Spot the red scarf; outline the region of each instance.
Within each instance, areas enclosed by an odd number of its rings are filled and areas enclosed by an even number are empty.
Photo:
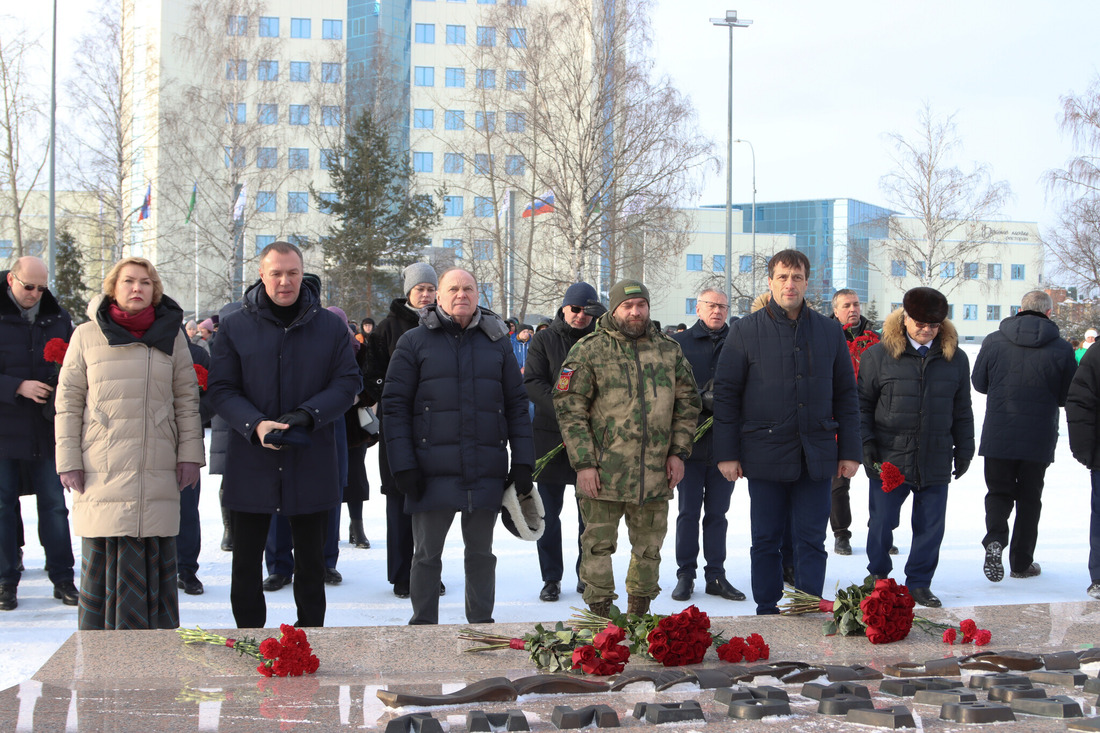
[[[114,322],[121,326],[137,339],[141,338],[152,325],[155,319],[155,312],[152,305],[135,314],[131,314],[119,308],[116,304],[112,303],[109,307],[109,315]]]

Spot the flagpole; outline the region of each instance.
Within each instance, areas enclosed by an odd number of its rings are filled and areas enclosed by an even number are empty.
[[[195,320],[199,320],[199,252],[198,229],[197,222],[193,222],[194,230],[194,255],[195,259],[194,264],[194,288]]]

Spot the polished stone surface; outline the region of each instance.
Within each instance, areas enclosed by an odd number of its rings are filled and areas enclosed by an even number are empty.
[[[635,683],[620,691],[586,695],[525,695],[520,700],[430,708],[386,708],[375,694],[384,689],[436,694],[452,692],[489,677],[519,678],[537,673],[522,651],[506,650],[478,654],[462,653],[468,644],[457,639],[458,626],[422,627],[318,628],[307,633],[322,666],[315,676],[274,680],[259,676],[250,661],[221,646],[182,644],[174,632],[76,632],[31,680],[0,692],[0,730],[135,731],[250,731],[279,729],[324,730],[361,729],[384,730],[389,720],[415,712],[431,712],[450,733],[465,731],[468,711],[524,711],[532,731],[556,730],[551,721],[555,706],[609,705],[617,712],[622,728],[654,725],[631,715],[637,703],[700,703],[708,730],[776,730],[777,723],[795,730],[850,730],[845,718],[818,714],[818,702],[800,694],[802,683],[785,685],[772,678],[756,680],[749,685],[782,685],[790,696],[791,718],[756,721],[729,719],[727,705],[716,703],[714,690],[683,684],[657,693],[651,683]],[[792,660],[835,665],[865,664],[879,670],[898,662],[920,662],[979,651],[972,646],[946,646],[938,638],[915,629],[906,641],[874,647],[861,637],[823,637],[820,630],[823,615],[796,618],[772,617],[714,618],[712,626],[730,636],[760,633],[771,646],[771,661]],[[930,619],[956,623],[969,617],[994,634],[988,650],[1016,650],[1035,653],[1084,650],[1100,642],[1100,601],[1058,604],[917,610]],[[931,730],[959,730],[961,724],[939,719],[940,708],[879,693],[879,681],[867,681],[876,708],[907,705],[920,727]],[[1066,721],[1016,714],[1016,722],[1000,724],[998,730],[1063,731]],[[1096,694],[1070,687],[1039,685],[1054,695],[1067,695],[1079,703],[1086,716],[1098,716]],[[496,624],[492,632],[521,636],[531,625]],[[723,668],[711,651],[702,667]],[[1082,671],[1095,678],[1099,664],[1089,664]],[[633,661],[627,670],[656,665]],[[964,671],[958,682],[964,687],[971,673]],[[679,726],[702,728],[700,723],[684,723]]]

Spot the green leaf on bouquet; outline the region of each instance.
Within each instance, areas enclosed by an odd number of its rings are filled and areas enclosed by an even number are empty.
[[[828,636],[835,635],[838,627],[835,618],[824,622],[823,627],[823,631],[824,635]]]

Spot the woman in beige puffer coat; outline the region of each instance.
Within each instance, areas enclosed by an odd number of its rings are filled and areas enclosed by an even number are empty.
[[[181,330],[182,309],[164,294],[153,264],[140,258],[128,258],[115,265],[104,281],[104,295],[94,298],[88,309],[90,321],[76,328],[62,367],[56,398],[57,467],[63,486],[76,492],[73,502],[73,530],[83,538],[79,617],[80,629],[176,628],[178,624],[175,538],[179,529],[179,491],[196,481],[204,459],[203,435],[198,411],[199,391],[185,336]]]

